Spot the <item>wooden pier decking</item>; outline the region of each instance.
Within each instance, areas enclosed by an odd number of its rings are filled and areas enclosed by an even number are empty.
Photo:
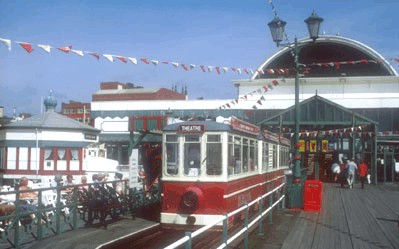
[[[360,184],[356,185],[354,189],[342,188],[335,184],[324,183],[323,186],[322,206],[320,212],[308,211],[300,211],[297,219],[293,227],[283,243],[282,249],[353,249],[382,248],[399,248],[399,186],[397,183],[393,184],[379,185],[366,185],[364,189],[360,189]]]

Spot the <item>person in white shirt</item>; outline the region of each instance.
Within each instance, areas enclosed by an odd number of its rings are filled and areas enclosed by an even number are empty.
[[[350,160],[348,160],[347,169],[347,180],[349,188],[353,188],[353,182],[355,174],[356,169],[357,171],[357,166],[353,158]]]

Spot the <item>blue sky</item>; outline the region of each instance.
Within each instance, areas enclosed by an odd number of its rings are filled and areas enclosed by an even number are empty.
[[[275,17],[268,0],[197,0],[103,1],[84,1],[0,0],[0,38],[11,39],[13,48],[9,52],[6,47],[0,43],[0,106],[4,106],[6,115],[11,116],[15,107],[17,113],[26,112],[39,114],[42,100],[52,90],[59,104],[56,110],[60,110],[61,103],[71,100],[90,102],[93,93],[99,89],[100,82],[111,81],[130,82],[148,88],[170,87],[177,84],[179,91],[183,85],[187,85],[190,100],[200,97],[207,99],[232,99],[237,97],[237,90],[231,80],[249,78],[246,74],[239,75],[231,71],[230,67],[249,68],[255,69],[277,50],[266,24]],[[307,29],[303,20],[307,18],[313,10],[324,19],[321,31],[328,35],[337,34],[359,41],[374,49],[386,58],[399,58],[397,46],[399,31],[397,20],[399,1],[395,0],[274,0],[273,3],[280,18],[287,22],[286,31],[291,41],[296,36],[300,38],[307,36]],[[160,61],[159,66],[147,65],[139,61],[137,65],[130,63],[125,64],[117,59],[112,63],[103,57],[98,61],[91,55],[79,56],[75,54],[66,54],[55,49],[48,54],[35,45],[42,44],[60,47],[72,45],[72,49],[137,58],[145,58]],[[229,72],[218,75],[215,71],[203,74],[199,65],[229,67]],[[196,64],[195,69],[187,72],[180,67],[161,64],[162,61]],[[32,43],[35,50],[29,54],[16,43],[16,41]],[[398,63],[392,62],[395,69],[399,70]]]

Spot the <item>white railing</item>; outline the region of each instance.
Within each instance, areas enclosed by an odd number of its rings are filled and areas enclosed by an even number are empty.
[[[272,210],[281,203],[283,208],[284,206],[285,195],[284,194],[280,196],[280,191],[287,183],[282,183],[277,187],[261,196],[249,203],[227,214],[222,218],[220,218],[209,224],[193,232],[186,232],[186,236],[185,236],[172,244],[164,248],[167,249],[173,249],[185,244],[185,248],[191,248],[192,244],[192,240],[201,234],[209,230],[213,227],[219,225],[223,222],[222,244],[216,248],[220,249],[225,248],[234,241],[244,234],[244,244],[245,248],[248,248],[248,235],[251,227],[258,223],[258,234],[263,234],[263,229],[262,225],[263,219],[266,215],[269,215],[270,222],[272,222]],[[229,218],[243,211],[245,212],[244,227],[229,238],[228,237],[228,222]],[[249,208],[258,203],[258,215],[249,222]],[[269,196],[269,206],[266,210],[262,211],[262,206],[263,200]],[[275,202],[273,204],[273,193],[277,192],[278,196]]]

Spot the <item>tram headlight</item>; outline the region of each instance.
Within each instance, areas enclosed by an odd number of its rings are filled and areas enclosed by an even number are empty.
[[[182,203],[184,206],[185,207],[191,209],[195,209],[196,205],[197,207],[198,200],[198,196],[195,192],[189,191],[185,193],[182,198]]]
[[[201,190],[197,187],[192,186],[187,188],[185,192],[182,196],[181,198],[180,209],[185,213],[191,213],[195,211],[203,200],[203,194]]]

